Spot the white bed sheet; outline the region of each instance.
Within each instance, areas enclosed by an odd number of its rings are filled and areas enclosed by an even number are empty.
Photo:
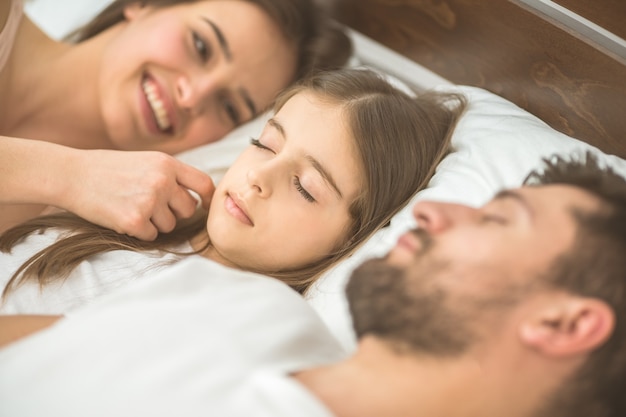
[[[518,186],[529,171],[540,166],[541,158],[557,153],[566,154],[589,149],[598,154],[601,160],[626,176],[626,160],[606,155],[598,150],[554,130],[540,120],[505,99],[481,89],[469,87],[455,86],[445,79],[355,31],[349,31],[356,45],[352,65],[363,65],[386,74],[391,81],[399,85],[408,85],[419,90],[435,88],[462,92],[469,97],[470,106],[456,130],[452,140],[456,150],[441,163],[428,188],[417,195],[412,202],[393,219],[391,226],[379,232],[350,259],[339,265],[323,277],[312,289],[307,298],[348,351],[356,346],[343,293],[343,287],[351,270],[365,258],[384,254],[395,242],[398,236],[414,225],[410,212],[413,202],[423,199],[433,199],[458,202],[478,207],[502,188]],[[179,154],[179,158],[209,173],[217,181],[248,142],[250,137],[260,134],[267,115],[263,115],[233,132],[221,141]],[[54,37],[60,38],[76,25],[86,21],[110,0],[64,0],[61,4],[56,0],[30,0],[25,8],[30,17]]]

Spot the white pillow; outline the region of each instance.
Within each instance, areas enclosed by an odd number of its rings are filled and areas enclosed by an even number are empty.
[[[30,19],[42,29],[46,33],[54,39],[62,39],[74,29],[88,23],[91,18],[96,15],[108,5],[113,0],[65,0],[61,1],[55,0],[27,0],[24,5],[24,9]]]
[[[554,130],[541,120],[501,97],[476,87],[445,85],[436,90],[464,93],[469,99],[469,106],[453,134],[452,141],[455,150],[442,161],[427,188],[416,195],[410,204],[394,217],[389,227],[380,231],[351,258],[329,272],[311,290],[308,296],[310,303],[318,312],[347,349],[354,349],[355,342],[343,289],[351,270],[368,257],[384,255],[395,243],[400,235],[416,225],[411,214],[412,205],[418,200],[434,200],[461,203],[477,207],[486,202],[500,189],[519,186],[531,170],[542,166],[541,159],[557,153],[564,155],[590,150],[597,154],[601,162],[612,167],[626,177],[626,160],[604,154],[594,147]]]

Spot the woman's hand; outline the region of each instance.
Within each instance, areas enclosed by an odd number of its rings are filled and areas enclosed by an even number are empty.
[[[190,191],[196,193],[202,205],[207,209],[215,188],[211,178],[206,174],[164,153],[147,151],[141,152],[102,150],[81,150],[41,141],[4,137],[0,138],[0,211],[6,219],[0,219],[0,230],[36,215],[47,205],[70,211],[96,224],[145,240],[153,240],[159,232],[169,232],[174,228],[177,220],[193,215],[198,203]]]
[[[79,149],[75,156],[75,164],[69,164],[64,177],[69,179],[67,186],[59,195],[59,201],[54,205],[72,212],[92,222],[125,234],[145,240],[153,240],[159,232],[169,232],[175,227],[177,219],[188,218],[195,212],[198,202],[189,191],[196,193],[203,207],[208,208],[215,187],[210,177],[199,170],[183,163],[172,156],[159,152],[142,152],[95,150],[84,151]]]

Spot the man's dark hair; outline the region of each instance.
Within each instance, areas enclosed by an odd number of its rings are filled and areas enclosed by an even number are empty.
[[[565,184],[575,186],[591,194],[601,201],[601,209],[591,212],[571,209],[578,226],[574,244],[568,252],[556,260],[547,276],[550,284],[581,296],[597,298],[604,301],[613,309],[615,316],[615,327],[610,339],[589,355],[588,359],[562,387],[553,395],[548,404],[538,415],[548,417],[626,417],[626,180],[607,166],[602,166],[594,155],[589,152],[578,160],[566,160],[557,156],[546,161],[546,168],[541,172],[531,173],[524,182],[529,185]]]

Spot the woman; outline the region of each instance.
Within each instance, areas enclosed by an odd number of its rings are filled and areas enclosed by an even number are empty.
[[[234,128],[268,108],[278,91],[313,69],[338,67],[346,61],[351,49],[346,35],[331,24],[311,0],[291,0],[115,1],[75,36],[79,43],[57,42],[49,38],[21,13],[21,0],[14,0],[0,4],[0,17],[8,15],[0,36],[0,133],[6,146],[27,146],[31,148],[26,156],[14,157],[11,148],[2,149],[6,159],[32,176],[36,176],[35,167],[43,167],[48,148],[63,155],[64,148],[46,146],[41,150],[36,142],[16,145],[6,138],[33,139],[79,149],[154,150],[172,154],[219,139]],[[44,206],[10,207],[9,203],[48,203],[45,192],[34,187],[29,198],[4,194],[0,229],[40,213]],[[141,231],[127,230],[111,221],[91,218],[101,224],[141,237]],[[205,191],[207,178],[184,184],[195,191]],[[50,167],[47,178],[65,174],[62,167]],[[159,172],[162,166],[148,158],[142,165]],[[169,226],[156,223],[155,230],[167,231]],[[72,205],[69,201],[55,202],[64,209]],[[168,167],[177,176],[184,168]],[[182,204],[188,212],[191,200],[187,198]],[[88,166],[101,163],[93,155]],[[134,179],[127,176],[120,183],[130,183]],[[1,181],[16,182],[5,175]],[[132,173],[140,181],[141,173]],[[73,197],[83,201],[81,194]],[[151,215],[158,207],[146,213]]]
[[[415,99],[396,89],[370,71],[347,69],[315,75],[287,90],[277,99],[275,111],[262,133],[238,159],[220,182],[214,194],[209,212],[200,211],[193,220],[182,223],[172,232],[150,243],[130,238],[90,224],[79,218],[67,215],[36,219],[12,229],[0,237],[0,264],[5,272],[4,313],[62,313],[115,286],[146,273],[156,265],[162,267],[186,254],[199,254],[222,264],[275,277],[287,283],[299,292],[305,292],[320,274],[351,253],[368,237],[387,222],[431,177],[437,164],[449,149],[450,134],[466,103],[462,97],[437,93],[424,94]],[[28,307],[19,306],[23,300]]]

